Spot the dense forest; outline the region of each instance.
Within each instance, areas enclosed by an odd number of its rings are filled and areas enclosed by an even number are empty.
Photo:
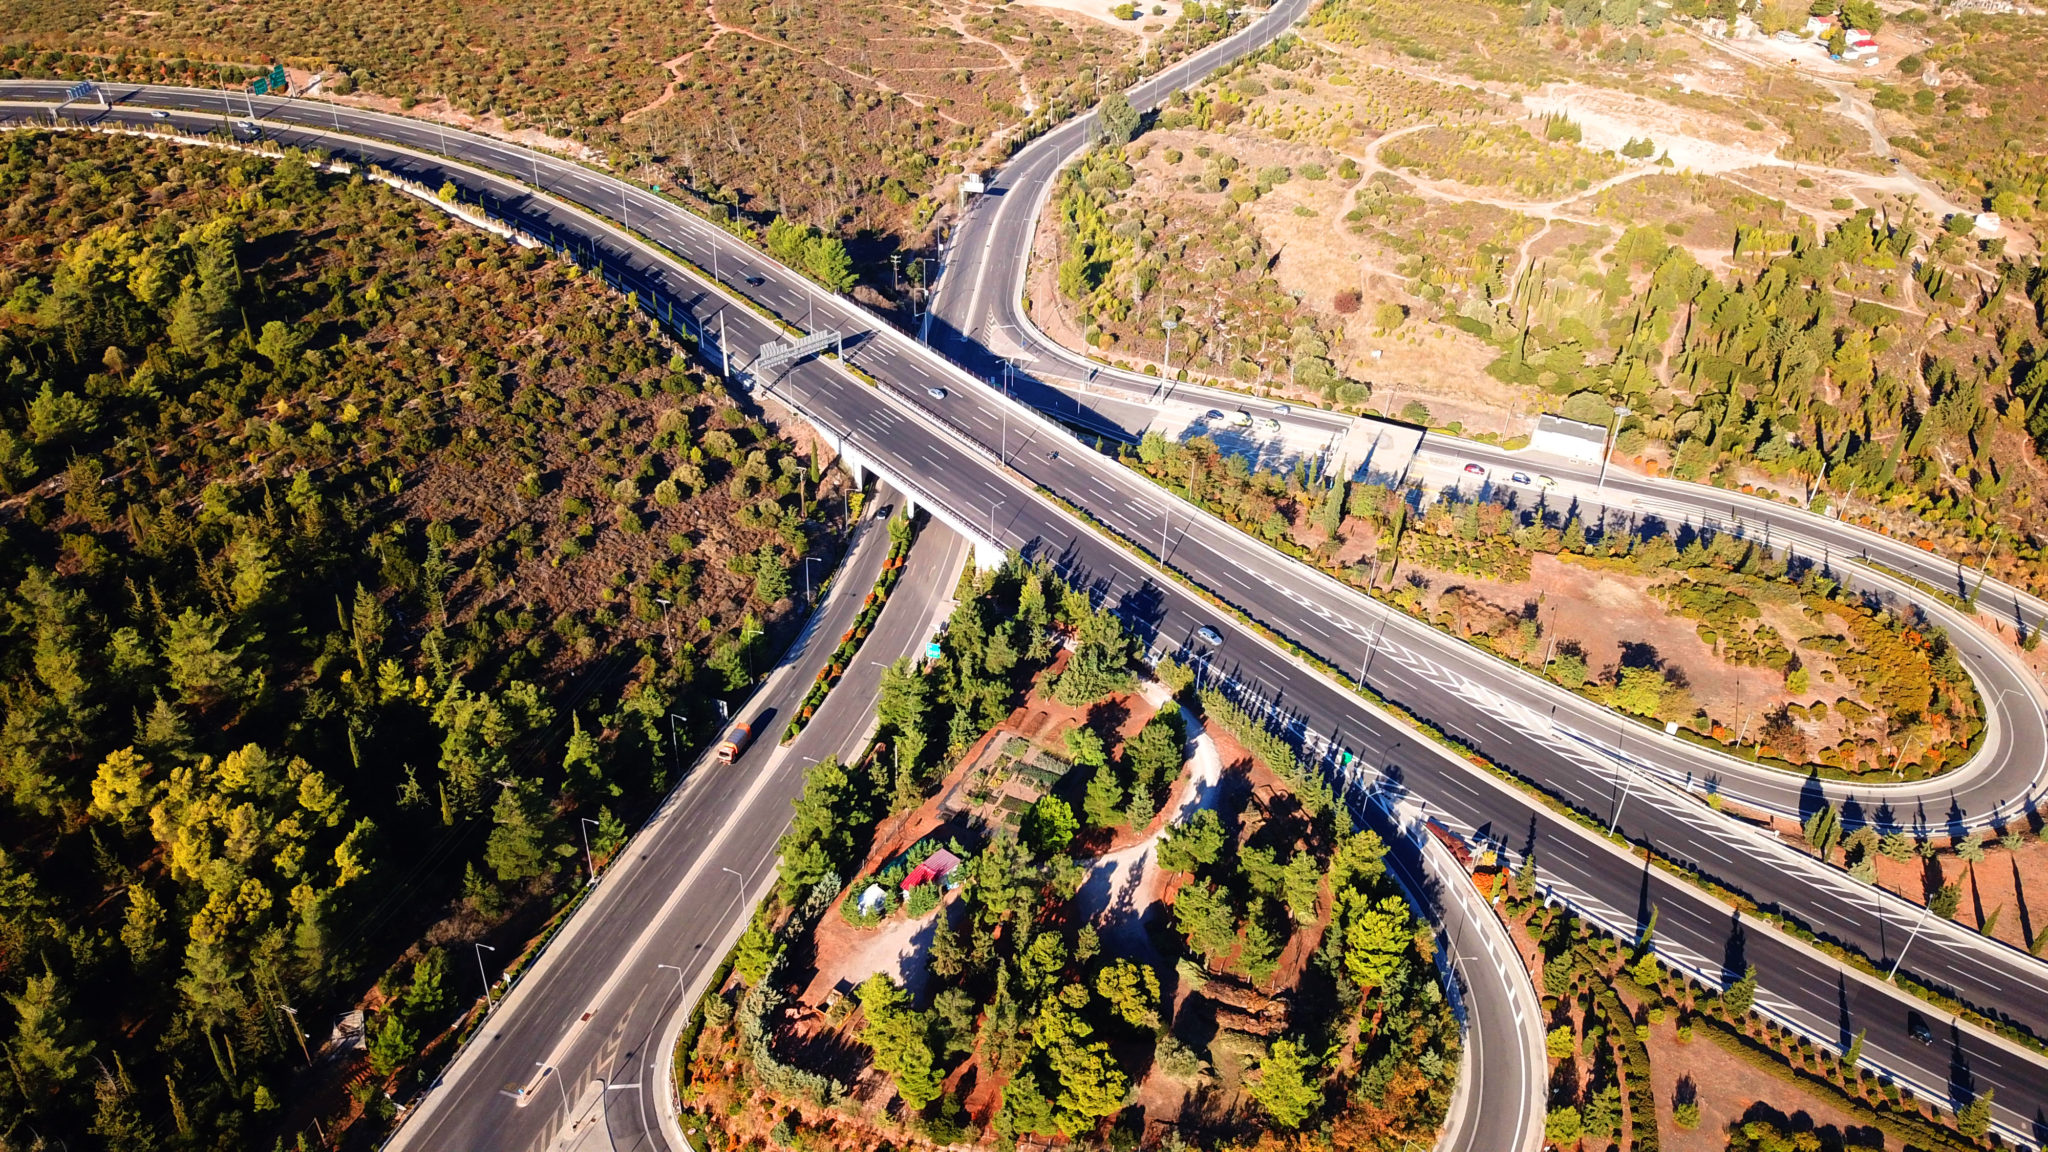
[[[595,819],[599,861],[674,778],[681,745],[716,721],[712,695],[746,688],[772,638],[792,615],[790,563],[834,544],[842,501],[792,445],[736,406],[635,310],[574,267],[473,230],[389,186],[308,163],[111,135],[11,133],[0,168],[0,687],[0,989],[11,1074],[0,1079],[5,1146],[251,1149],[351,1105],[334,1085],[295,1080],[299,1024],[314,1044],[383,977],[412,976],[401,1009],[378,1014],[370,1051],[379,1074],[399,1070],[481,990],[450,971],[446,947],[493,939],[506,959],[579,877],[578,820]],[[358,1100],[386,1112],[380,1078]]]

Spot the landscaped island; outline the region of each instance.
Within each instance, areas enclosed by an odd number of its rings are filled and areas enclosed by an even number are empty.
[[[1016,565],[968,580],[936,661],[893,669],[884,689],[882,731],[859,764],[816,766],[785,846],[782,882],[737,947],[729,977],[707,998],[681,1069],[683,1098],[720,1148],[991,1144],[1060,1137],[1088,1147],[1243,1147],[1322,1124],[1348,1147],[1397,1149],[1433,1141],[1458,1070],[1460,1038],[1432,966],[1434,939],[1387,877],[1378,836],[1357,830],[1325,786],[1245,751],[1266,742],[1226,705],[1205,724],[1185,672],[1167,662],[1160,682],[1135,680],[1123,628],[1045,570]]]

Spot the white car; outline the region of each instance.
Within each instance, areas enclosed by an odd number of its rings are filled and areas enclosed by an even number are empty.
[[[946,389],[934,386],[927,389],[928,396],[936,400],[942,400],[947,398],[948,393]]]
[[[1278,421],[1271,418],[1265,418],[1258,422],[1261,430],[1266,432],[1273,433],[1279,432],[1281,427]]]

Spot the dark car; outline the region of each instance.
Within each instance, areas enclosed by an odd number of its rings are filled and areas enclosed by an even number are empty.
[[[1907,1023],[1907,1029],[1911,1037],[1924,1045],[1932,1046],[1935,1041],[1934,1035],[1926,1019],[1916,1011],[1909,1011]]]
[[[748,273],[743,276],[744,282],[751,286],[761,286],[764,282],[764,278],[758,274]]]

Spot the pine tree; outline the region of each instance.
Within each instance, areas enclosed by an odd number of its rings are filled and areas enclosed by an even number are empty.
[[[1298,1128],[1320,1108],[1323,1100],[1321,1061],[1296,1042],[1283,1038],[1274,1042],[1266,1057],[1260,1062],[1258,1079],[1250,1086],[1251,1094],[1279,1127],[1290,1130]]]
[[[5,996],[18,1018],[15,1039],[9,1049],[13,1064],[26,1086],[37,1092],[50,1093],[74,1084],[80,1062],[92,1052],[93,1041],[76,1035],[76,1026],[70,1018],[70,993],[46,965],[43,975],[26,978],[21,994]]]
[[[1103,98],[1098,109],[1104,144],[1109,147],[1120,147],[1134,138],[1141,121],[1140,115],[1131,105],[1122,93],[1113,91]]]
[[[494,826],[486,842],[483,860],[501,882],[518,882],[541,875],[546,870],[544,832],[530,785],[522,781],[501,789],[493,810]]]
[[[1740,1022],[1753,1008],[1758,981],[1755,965],[1749,965],[1742,977],[1732,984],[1722,995],[1722,1003],[1730,1018]]]

